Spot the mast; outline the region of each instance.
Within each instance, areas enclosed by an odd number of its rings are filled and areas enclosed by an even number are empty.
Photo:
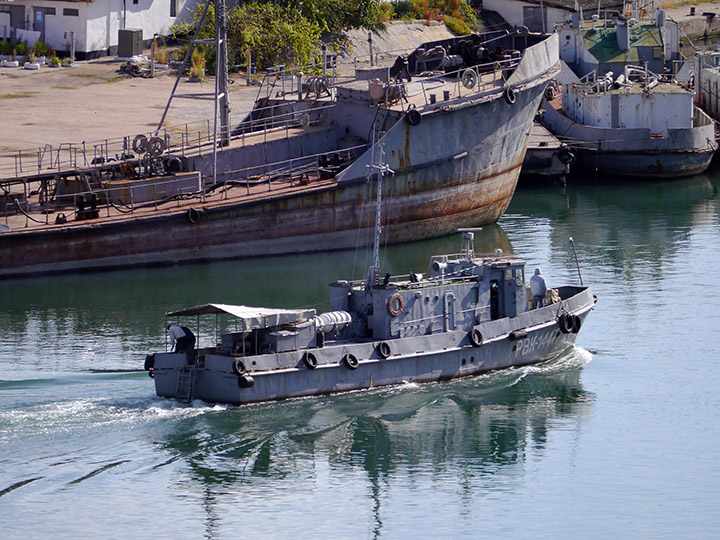
[[[378,282],[379,272],[379,253],[381,226],[382,179],[386,173],[394,174],[394,171],[387,166],[384,162],[384,144],[379,145],[380,155],[379,163],[375,163],[373,158],[369,167],[368,178],[370,181],[376,173],[377,175],[376,213],[372,264],[368,270],[366,288],[368,289]]]
[[[229,115],[230,109],[228,95],[228,72],[227,49],[227,21],[225,0],[215,0],[216,52],[216,108],[219,108],[220,130],[221,146],[227,146],[229,143]]]

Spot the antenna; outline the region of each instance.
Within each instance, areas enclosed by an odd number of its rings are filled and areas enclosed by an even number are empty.
[[[584,286],[580,270],[579,264],[575,247],[574,241],[572,237],[569,237],[569,241],[572,246],[575,259],[576,263],[577,270],[580,281],[581,286]]]
[[[367,281],[367,289],[377,282],[379,274],[379,252],[381,225],[382,180],[386,173],[394,174],[394,171],[384,164],[384,144],[378,144],[380,153],[379,163],[375,163],[373,150],[373,158],[371,158],[371,163],[368,167],[368,179],[370,180],[376,171],[378,175],[377,184],[375,229],[372,264],[368,270]]]

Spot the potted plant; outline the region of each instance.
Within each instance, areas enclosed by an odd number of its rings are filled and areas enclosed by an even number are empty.
[[[49,57],[48,62],[48,66],[50,67],[57,68],[61,67],[61,62],[60,58],[53,54]]]
[[[33,51],[31,52],[28,57],[28,61],[24,63],[24,68],[30,70],[37,70],[40,68],[40,64],[37,60],[37,58]]]
[[[11,60],[12,56],[12,47],[9,41],[0,40],[0,62],[3,62],[7,60]]]
[[[73,62],[71,58],[63,58],[61,63],[62,67],[71,67],[73,66]]]
[[[39,64],[44,65],[48,56],[50,56],[51,49],[44,41],[38,40],[33,47],[32,50],[36,56],[36,60]]]
[[[16,58],[16,48],[12,48],[11,56],[10,60],[7,60],[3,61],[3,66],[6,67],[17,67],[19,66],[19,62]]]
[[[191,56],[191,62],[190,77],[189,82],[200,82],[204,80],[205,76],[205,68],[206,62],[205,58],[202,53],[198,49],[194,49]]]
[[[28,48],[26,43],[22,42],[18,42],[15,46],[14,51],[14,59],[20,63],[24,63],[26,59],[28,52]]]

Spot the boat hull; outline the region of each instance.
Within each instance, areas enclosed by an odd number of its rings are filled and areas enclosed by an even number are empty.
[[[206,354],[196,366],[189,366],[184,354],[155,354],[153,373],[157,395],[164,397],[178,397],[180,374],[191,378],[191,397],[209,402],[240,404],[335,393],[410,382],[421,383],[472,376],[488,371],[543,362],[555,358],[574,344],[579,326],[566,333],[561,330],[558,317],[562,310],[577,316],[582,324],[595,303],[589,288],[577,288],[577,293],[561,303],[525,312],[515,317],[486,322],[475,327],[484,337],[482,346],[472,345],[467,331],[442,332],[426,336],[400,338],[386,341],[392,354],[386,359],[378,355],[377,342],[344,342],[308,350],[316,356],[318,365],[315,369],[309,369],[303,364],[304,350],[277,354],[278,365],[293,366],[272,370],[246,372],[253,382],[251,387],[243,387],[238,376],[232,369],[233,357]],[[347,354],[353,354],[360,362],[355,369],[349,368],[342,358]],[[250,367],[254,361],[251,356],[242,360]]]
[[[602,128],[584,125],[572,120],[560,112],[559,106],[544,101],[542,122],[555,134],[568,141],[577,157],[574,169],[605,174],[657,179],[686,177],[702,173],[707,169],[717,148],[713,124],[703,112],[696,108],[695,113],[699,118],[698,127],[670,129],[667,137],[653,137],[649,129],[625,128]]]

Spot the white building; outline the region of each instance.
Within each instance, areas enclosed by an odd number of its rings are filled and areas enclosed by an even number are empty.
[[[171,26],[177,22],[190,19],[189,9],[195,6],[197,0],[0,0],[0,39],[27,42],[31,47],[39,38],[59,53],[70,51],[74,39],[76,58],[82,59],[117,54],[119,29],[138,29],[142,31],[142,38],[146,45],[152,40],[154,34],[167,35]]]

